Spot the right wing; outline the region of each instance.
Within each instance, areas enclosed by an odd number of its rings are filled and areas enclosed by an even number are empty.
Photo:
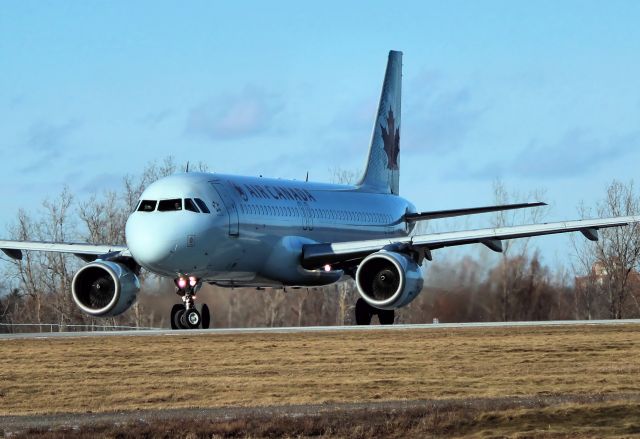
[[[102,245],[82,243],[65,243],[59,242],[27,241],[0,240],[0,250],[10,257],[18,260],[22,259],[22,250],[67,253],[71,253],[88,262],[95,260],[99,257],[108,255],[112,256],[116,254],[120,256],[130,257],[131,255],[126,246],[112,245]]]
[[[388,246],[399,246],[421,252],[429,259],[431,250],[452,246],[480,243],[497,252],[503,251],[501,240],[579,231],[589,239],[594,241],[598,239],[597,230],[603,228],[622,226],[640,222],[640,216],[628,216],[612,218],[570,221],[472,230],[438,233],[392,238],[331,243],[308,244],[303,246],[302,266],[307,269],[316,269],[328,264],[354,265],[370,254],[378,251]]]

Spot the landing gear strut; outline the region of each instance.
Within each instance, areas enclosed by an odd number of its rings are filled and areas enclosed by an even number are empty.
[[[384,310],[376,308],[370,305],[362,298],[358,298],[355,307],[355,319],[357,325],[370,325],[373,316],[376,314],[381,325],[390,325],[394,323],[395,314],[394,310]]]
[[[209,328],[210,322],[210,314],[208,306],[203,304],[200,312],[195,306],[196,293],[202,285],[201,281],[193,277],[186,279],[181,277],[174,280],[177,287],[176,294],[182,297],[183,304],[176,304],[172,307],[170,316],[171,326],[172,329],[196,329],[200,327],[204,329]]]

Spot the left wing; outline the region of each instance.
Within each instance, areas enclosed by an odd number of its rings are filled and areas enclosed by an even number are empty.
[[[308,269],[316,269],[328,264],[339,264],[344,265],[355,264],[368,255],[391,245],[421,252],[429,260],[431,250],[445,247],[477,243],[482,243],[492,250],[502,252],[501,240],[579,231],[587,238],[594,241],[598,239],[597,229],[603,228],[622,226],[640,222],[640,216],[621,217],[537,224],[439,233],[393,238],[331,243],[308,244],[303,246],[302,265]]]
[[[96,259],[102,256],[113,256],[117,255],[130,257],[131,255],[126,246],[112,245],[102,245],[82,243],[65,243],[37,241],[20,241],[0,240],[0,250],[10,257],[18,260],[22,259],[22,250],[67,253],[71,253],[88,262]]]
[[[454,209],[446,210],[411,213],[407,213],[404,217],[405,221],[415,221],[437,219],[476,214],[510,210],[536,207],[548,205],[547,203],[541,202],[533,202],[531,203],[524,203],[500,205],[489,206],[470,208]]]

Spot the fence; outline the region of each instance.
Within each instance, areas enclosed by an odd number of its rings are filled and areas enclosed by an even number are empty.
[[[30,323],[0,323],[0,333],[33,332],[28,330],[30,328],[38,328],[40,332],[66,332],[89,331],[106,331],[133,330],[138,330],[161,329],[159,328],[134,326],[110,325],[99,325],[77,324],[69,324],[47,323],[40,324]]]

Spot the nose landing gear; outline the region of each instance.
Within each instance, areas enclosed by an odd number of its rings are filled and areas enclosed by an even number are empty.
[[[183,304],[176,304],[171,308],[170,320],[172,329],[198,329],[196,328],[208,329],[210,325],[210,312],[207,305],[203,304],[200,311],[196,308],[195,301],[196,297],[195,293],[200,289],[202,282],[194,277],[187,279],[181,277],[174,280],[177,287],[176,294],[182,297]]]

